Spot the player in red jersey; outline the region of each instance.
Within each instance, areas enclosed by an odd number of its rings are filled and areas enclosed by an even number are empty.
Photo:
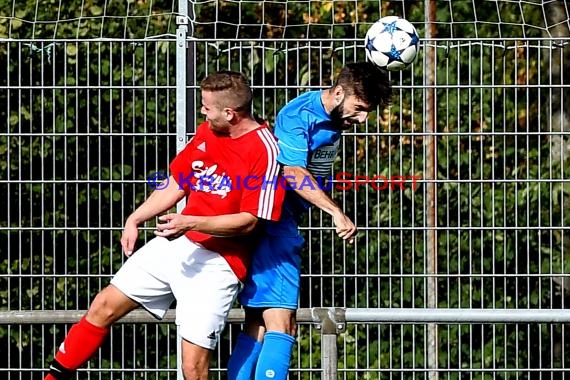
[[[67,379],[94,354],[103,342],[112,324],[132,310],[141,306],[157,318],[162,318],[172,302],[176,299],[176,318],[182,338],[182,366],[185,379],[207,379],[210,356],[217,343],[240,285],[245,278],[251,247],[255,242],[251,235],[260,219],[275,220],[279,218],[285,189],[269,179],[277,178],[279,167],[276,160],[277,144],[265,123],[259,124],[251,114],[252,96],[251,88],[242,74],[229,71],[222,71],[208,76],[201,82],[202,104],[201,112],[208,120],[197,128],[196,134],[183,151],[174,158],[170,166],[170,176],[162,189],[155,191],[127,218],[121,240],[121,244],[126,255],[130,257],[112,279],[111,284],[99,292],[85,316],[71,328],[55,356],[46,379]],[[155,232],[157,236],[133,254],[139,226],[146,221],[173,208],[183,197],[187,197],[186,206],[181,214],[172,213],[161,216]]]

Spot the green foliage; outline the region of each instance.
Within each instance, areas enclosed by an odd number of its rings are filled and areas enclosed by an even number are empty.
[[[131,17],[149,12],[149,4],[142,2],[137,8],[130,2],[112,2],[107,10],[120,17],[114,19],[84,18],[79,22],[80,3],[60,8],[50,3],[40,4],[43,10],[41,17],[64,20],[58,24],[26,23],[38,10],[26,2],[14,3],[17,18],[11,20],[11,37],[16,38],[34,38],[33,42],[14,40],[0,42],[0,66],[9,68],[1,77],[0,103],[7,105],[0,113],[9,122],[0,136],[0,156],[7,157],[0,162],[0,188],[14,200],[23,200],[3,209],[0,236],[0,274],[0,307],[5,310],[63,310],[86,309],[95,295],[118,269],[123,261],[119,240],[124,218],[148,195],[143,182],[150,172],[165,169],[174,152],[174,145],[163,142],[175,120],[172,83],[174,75],[174,45],[163,40],[138,42],[127,41],[89,42],[81,39],[103,37],[141,38],[151,33],[166,33],[172,25],[164,16],[145,18]],[[60,341],[67,330],[55,324],[49,333],[41,327],[0,327],[0,334],[9,346],[8,351],[20,353],[0,360],[3,368],[45,367],[55,348],[53,341]],[[144,368],[139,359],[148,357],[147,344],[139,344],[135,347],[124,348],[132,354],[132,363],[116,360],[112,363],[104,360],[99,365],[103,368],[123,367]],[[175,330],[148,332],[148,339],[175,339]],[[151,368],[172,368],[169,355],[157,356],[156,363],[145,364]],[[90,2],[81,10],[92,16],[101,16],[102,8]],[[6,37],[5,20],[0,18],[0,37]],[[122,334],[117,334],[115,345],[124,346]],[[103,357],[110,357],[111,347],[105,346]],[[28,91],[16,90],[16,85],[29,87]],[[141,335],[142,325],[130,335]],[[123,90],[122,86],[131,86],[133,90]],[[56,40],[76,37],[80,40]]]
[[[538,308],[565,305],[554,275],[569,273],[564,227],[569,223],[565,210],[570,190],[567,160],[549,160],[553,142],[542,134],[548,110],[542,105],[550,99],[541,77],[548,62],[539,50],[501,38],[538,36],[538,29],[521,30],[518,3],[497,3],[455,1],[452,16],[446,6],[437,7],[438,37],[477,37],[463,47],[450,40],[437,42],[435,132],[436,169],[437,289],[429,289],[426,278],[427,214],[429,207],[425,177],[416,188],[376,190],[370,186],[334,194],[358,225],[369,227],[353,248],[340,245],[332,230],[306,230],[307,249],[304,257],[301,306],[374,307],[427,307],[427,293],[436,291],[439,308]],[[174,33],[170,2],[108,2],[105,10],[95,2],[71,2],[62,7],[51,1],[0,2],[0,67],[7,68],[0,77],[1,119],[7,121],[0,137],[0,190],[21,204],[5,206],[0,228],[0,285],[0,308],[7,310],[83,310],[124,260],[118,243],[124,217],[148,195],[143,181],[151,171],[165,170],[174,152],[175,43],[167,39],[137,39]],[[222,67],[245,71],[256,88],[254,108],[272,123],[277,111],[300,92],[329,85],[344,62],[364,59],[363,49],[352,49],[339,39],[360,39],[366,32],[365,25],[383,15],[400,14],[423,26],[424,6],[422,2],[286,2],[241,2],[219,2],[219,8],[207,2],[197,4],[196,38],[195,79]],[[343,140],[345,162],[334,169],[369,175],[425,175],[426,136],[420,128],[430,122],[424,108],[427,90],[418,85],[426,69],[421,64],[425,48],[411,70],[391,74],[399,94],[389,112],[381,112],[368,127],[367,136],[347,133]],[[439,366],[450,370],[447,378],[462,378],[465,369],[518,369],[537,366],[568,367],[567,359],[550,351],[549,342],[562,335],[561,326],[500,325],[438,325]],[[422,325],[351,325],[338,337],[339,367],[346,378],[376,379],[425,376],[427,329]],[[174,355],[161,355],[142,363],[155,349],[137,338],[143,334],[165,346],[174,344],[174,331],[163,325],[159,327],[137,326],[127,331],[119,328],[110,341],[131,354],[124,362],[101,359],[91,364],[103,368],[174,368]],[[16,354],[2,368],[16,368],[27,362],[40,369],[67,327],[54,324],[48,332],[39,327],[0,326],[0,336]],[[295,360],[306,379],[320,367],[320,332],[301,325]],[[314,210],[303,226],[333,226],[329,217]],[[543,23],[539,7],[527,1],[526,25]],[[521,372],[494,373],[495,378],[529,377]],[[487,14],[489,23],[466,22]],[[495,42],[479,43],[479,37],[498,37]],[[471,377],[484,378],[492,372],[475,372]],[[109,344],[101,357],[113,358]],[[13,3],[15,19],[5,17]],[[250,44],[235,41],[235,37],[252,39]],[[302,39],[285,44],[281,37]],[[518,342],[529,341],[522,354]],[[57,18],[57,24],[36,22]],[[231,23],[241,17],[241,26]]]

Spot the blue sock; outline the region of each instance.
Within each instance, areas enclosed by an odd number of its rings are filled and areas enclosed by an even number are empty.
[[[295,342],[295,338],[285,333],[273,331],[270,331],[265,333],[262,349],[257,364],[255,374],[255,380],[271,379],[274,380],[285,380],[288,375],[293,346]]]
[[[262,344],[247,334],[242,332],[238,336],[237,341],[228,363],[228,380],[250,380],[252,379],[255,366],[262,348]]]

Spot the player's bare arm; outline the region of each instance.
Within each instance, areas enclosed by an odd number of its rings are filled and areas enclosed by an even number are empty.
[[[300,188],[295,187],[295,191],[304,199],[327,213],[333,217],[333,221],[336,227],[336,232],[340,238],[352,243],[357,232],[357,229],[353,222],[346,216],[342,210],[320,187],[318,182],[306,168],[298,166],[284,166],[283,171],[285,179],[293,181],[298,184],[303,183],[308,177],[312,183],[312,186],[304,186]]]
[[[165,215],[159,217],[159,222],[155,231],[155,235],[169,238],[181,236],[187,231],[191,230],[217,236],[223,236],[227,237],[232,236],[245,235],[253,231],[258,222],[258,218],[247,212],[241,212],[241,213],[221,215],[217,216],[206,216],[184,215],[174,213]]]
[[[171,175],[167,186],[163,189],[154,191],[143,204],[138,207],[126,220],[121,239],[121,243],[125,255],[130,256],[133,252],[136,241],[138,237],[138,226],[148,220],[172,208],[185,196],[185,192],[179,186]]]

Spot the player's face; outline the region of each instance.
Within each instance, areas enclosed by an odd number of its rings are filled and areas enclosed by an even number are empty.
[[[217,97],[223,94],[206,91],[202,91],[202,106],[200,111],[202,115],[204,115],[209,123],[209,126],[212,131],[219,134],[228,134],[231,125],[228,121],[228,109],[221,109]]]
[[[366,120],[371,109],[370,105],[364,102],[353,95],[346,96],[339,105],[332,110],[331,117],[334,123],[342,129],[347,129],[351,127],[355,124],[363,124]]]

